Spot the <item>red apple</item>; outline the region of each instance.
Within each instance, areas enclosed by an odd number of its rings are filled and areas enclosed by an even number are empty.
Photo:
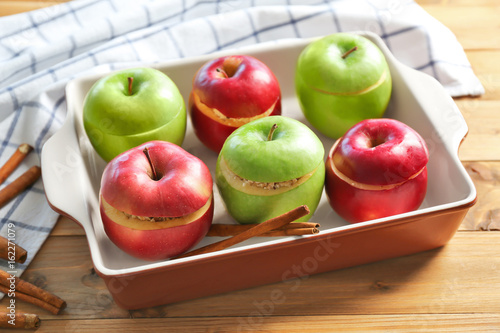
[[[235,55],[217,58],[206,63],[198,70],[193,79],[193,88],[190,95],[188,108],[195,133],[202,143],[215,152],[219,152],[226,138],[237,128],[253,120],[272,115],[281,115],[281,93],[279,83],[273,73],[264,63],[253,57],[245,55]]]
[[[164,141],[150,141],[122,153],[109,162],[102,175],[100,194],[100,211],[105,232],[112,242],[128,254],[146,260],[160,260],[176,256],[188,250],[198,243],[208,233],[213,217],[213,181],[208,167],[199,159],[175,144]]]
[[[427,188],[427,163],[429,159],[428,149],[422,137],[412,128],[397,120],[384,118],[364,120],[355,125],[333,145],[326,161],[326,173],[325,190],[331,206],[344,219],[352,223],[390,216],[411,211],[417,209],[424,199]]]

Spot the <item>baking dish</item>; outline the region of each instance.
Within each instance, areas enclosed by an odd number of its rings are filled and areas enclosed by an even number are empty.
[[[225,250],[186,258],[154,262],[149,262],[131,257],[120,250],[106,237],[99,214],[98,197],[101,176],[105,163],[94,151],[83,129],[82,120],[83,102],[87,92],[95,81],[108,73],[81,76],[69,82],[66,88],[67,117],[61,129],[50,138],[43,147],[41,156],[42,174],[47,200],[55,211],[72,219],[82,226],[86,234],[95,270],[104,280],[117,305],[126,309],[136,309],[171,303],[289,279],[415,253],[443,246],[452,238],[469,209],[476,202],[476,189],[458,157],[458,148],[468,129],[463,117],[452,99],[436,80],[427,75],[409,68],[398,62],[378,36],[368,32],[358,32],[378,45],[387,58],[393,79],[393,93],[385,116],[397,119],[416,129],[427,142],[430,153],[428,168],[429,187],[424,202],[418,210],[390,217],[349,225],[330,208],[324,193],[316,212],[310,221],[321,223],[321,232],[315,235],[282,237],[276,238],[256,237]],[[311,39],[291,39],[208,55],[144,65],[153,67],[166,73],[178,86],[186,102],[191,88],[192,77],[203,63],[218,56],[237,53],[253,55],[268,65],[278,78],[282,89],[283,103],[283,115],[295,118],[308,124],[301,112],[294,91],[294,71],[298,55]],[[217,155],[207,149],[198,141],[188,121],[187,135],[182,147],[204,160],[213,174]],[[227,214],[214,185],[215,205],[214,221],[218,223],[236,223]],[[334,141],[318,133],[327,153]],[[197,248],[221,239],[217,237],[205,237]]]

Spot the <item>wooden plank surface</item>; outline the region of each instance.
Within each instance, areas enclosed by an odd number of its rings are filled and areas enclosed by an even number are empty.
[[[290,283],[279,283],[168,305],[140,310],[128,311],[118,308],[111,298],[102,281],[93,271],[85,239],[78,236],[65,236],[51,237],[23,277],[27,280],[57,294],[68,302],[68,307],[61,315],[41,314],[44,321],[41,332],[50,332],[53,327],[80,328],[104,328],[108,325],[124,325],[129,329],[150,323],[145,318],[165,318],[151,321],[152,328],[159,324],[166,325],[201,325],[197,328],[214,323],[228,330],[234,322],[247,325],[262,324],[264,329],[271,329],[266,325],[284,325],[287,321],[312,323],[318,321],[318,329],[326,329],[334,324],[346,330],[345,322],[366,321],[365,329],[369,328],[368,322],[378,323],[381,328],[430,328],[437,321],[452,331],[465,325],[484,324],[486,328],[499,318],[500,310],[499,294],[493,287],[498,285],[498,271],[500,267],[500,243],[496,232],[459,232],[448,245],[442,248],[418,254],[306,277],[298,282]],[[18,311],[41,313],[39,309],[29,304],[18,302]],[[270,295],[279,292],[282,296],[273,303]],[[0,303],[7,307],[7,298]],[[114,319],[104,321],[98,319]]]
[[[469,211],[461,225],[460,230],[500,231],[500,188],[498,185],[500,182],[500,162],[496,161],[494,162],[476,161],[474,162],[466,162],[464,164],[475,185],[478,195],[478,202]]]
[[[469,50],[481,50],[496,49],[500,44],[500,34],[494,32],[494,28],[498,22],[500,15],[500,10],[498,3],[490,2],[490,4],[476,5],[471,4],[458,6],[429,5],[424,7],[428,13],[437,18],[444,24],[451,29],[463,46]],[[477,36],[483,36],[480,38]]]
[[[485,90],[485,94],[477,98],[456,98],[455,101],[462,113],[469,127],[469,134],[459,150],[459,156],[462,161],[494,161],[499,159],[500,153],[500,137],[499,133],[500,115],[500,78],[500,67],[497,60],[500,59],[500,44],[495,50],[471,51],[466,49],[466,54]],[[500,27],[492,30],[500,35]],[[487,37],[483,37],[480,39],[487,39]]]
[[[72,221],[62,217],[23,278],[55,293],[67,301],[68,307],[61,315],[53,315],[21,301],[17,305],[19,311],[38,313],[42,319],[42,327],[36,332],[112,332],[116,331],[133,332],[168,330],[178,332],[232,332],[237,331],[284,332],[377,331],[426,332],[430,331],[467,332],[500,332],[500,190],[498,186],[500,174],[500,27],[500,2],[493,0],[418,0],[424,9],[450,28],[463,46],[474,69],[485,88],[486,94],[478,98],[460,98],[455,100],[469,126],[469,133],[458,153],[478,190],[478,202],[468,213],[455,237],[445,247],[413,255],[306,277],[292,290],[290,284],[284,282],[188,301],[141,310],[127,311],[116,306],[103,282],[94,272],[87,243],[82,229]],[[0,16],[42,7],[58,1],[0,1]],[[278,302],[270,303],[270,295],[277,290],[284,296]],[[8,299],[2,299],[0,306],[6,306]]]
[[[124,333],[149,331],[154,332],[181,332],[200,333],[204,332],[233,333],[238,331],[245,332],[277,332],[300,333],[343,332],[459,332],[477,332],[477,328],[481,327],[481,333],[498,333],[499,314],[471,314],[444,314],[439,316],[429,315],[372,315],[360,316],[338,315],[325,316],[319,315],[309,319],[305,326],[303,317],[297,316],[264,316],[250,319],[246,317],[216,317],[207,319],[203,318],[161,318],[139,319],[133,318],[126,320],[127,325],[123,325],[123,319],[86,320],[68,321],[70,320],[44,321],[41,328],[36,332],[114,332],[119,331]]]

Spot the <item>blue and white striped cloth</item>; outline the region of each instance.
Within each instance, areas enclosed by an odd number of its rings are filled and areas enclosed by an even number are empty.
[[[34,164],[39,164],[39,157],[43,144],[61,125],[66,116],[65,84],[76,76],[97,71],[107,71],[144,62],[150,63],[167,59],[187,57],[259,43],[271,42],[281,39],[314,37],[341,31],[371,31],[381,36],[395,56],[402,62],[437,78],[452,96],[483,94],[483,88],[473,72],[462,48],[452,33],[412,1],[381,0],[377,1],[360,0],[338,1],[316,0],[181,0],[159,1],[135,0],[80,0],[0,19],[0,166],[8,159],[20,143],[29,143],[36,149],[6,182],[6,185]],[[27,267],[52,229],[58,217],[49,207],[44,196],[42,181],[38,181],[34,186],[0,210],[1,234],[6,236],[8,223],[15,223],[16,241],[30,252],[26,263],[16,267],[18,276]]]

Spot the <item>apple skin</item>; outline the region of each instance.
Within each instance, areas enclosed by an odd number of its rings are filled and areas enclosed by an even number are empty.
[[[289,211],[300,205],[307,205],[311,213],[297,221],[308,221],[315,211],[322,195],[325,175],[324,162],[324,148],[317,136],[304,124],[294,119],[282,116],[271,116],[256,120],[240,127],[229,136],[219,154],[216,166],[216,182],[218,189],[228,213],[240,224],[261,223],[271,218]],[[231,176],[227,176],[225,166],[233,173],[244,179],[262,183],[279,182],[288,182],[293,179],[307,175],[297,184],[288,188],[284,186],[277,190],[255,190],[254,186],[247,185],[240,187],[235,186]],[[271,141],[266,140],[273,124],[278,124]]]
[[[83,111],[83,121],[85,130],[92,145],[99,155],[107,162],[124,151],[148,141],[157,140],[169,141],[180,146],[184,140],[187,118],[185,103],[175,83],[165,74],[153,68],[132,68],[111,73],[97,81],[90,89],[85,99]],[[128,77],[133,78],[131,94],[129,94]]]
[[[403,123],[393,119],[382,118],[364,120],[354,126],[341,138],[332,147],[325,163],[326,169],[325,191],[330,204],[337,214],[350,223],[355,223],[390,216],[415,210],[420,206],[425,197],[427,189],[427,165],[429,158],[429,154],[425,141],[415,130]]]
[[[193,87],[189,99],[188,109],[195,134],[206,147],[218,153],[227,137],[237,128],[253,120],[270,115],[281,115],[281,92],[279,83],[272,71],[263,63],[254,57],[246,55],[232,55],[217,58],[205,63],[197,72],[193,79]]]
[[[100,211],[105,232],[113,243],[130,255],[146,260],[161,260],[179,255],[196,245],[207,233],[212,222],[214,206],[212,177],[208,168],[202,161],[175,144],[163,141],[150,141],[126,151],[116,157],[106,166],[102,176],[100,194]],[[146,221],[137,219],[128,215],[147,217],[167,217],[173,219],[165,221]],[[144,152],[146,146],[149,150],[151,165]],[[156,171],[158,179],[154,179],[151,163]]]
[[[296,93],[302,110],[307,120],[317,129],[326,136],[336,139],[343,135],[347,130],[362,120],[382,117],[390,100],[392,89],[392,80],[389,67],[383,54],[377,46],[365,37],[352,33],[335,33],[311,42],[300,54],[296,68],[295,83]],[[358,48],[344,58],[341,57],[354,47]]]

